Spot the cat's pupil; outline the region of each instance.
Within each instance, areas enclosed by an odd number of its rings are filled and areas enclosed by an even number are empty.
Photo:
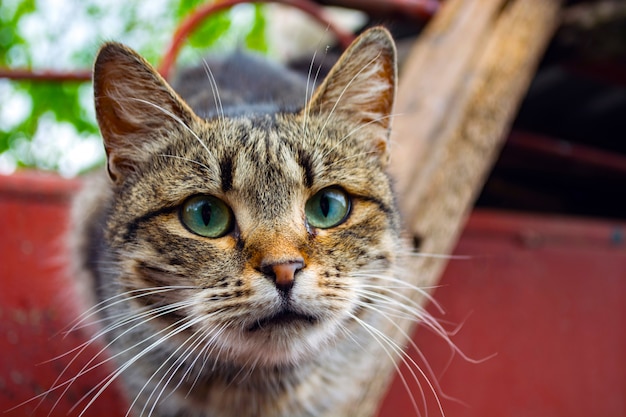
[[[211,205],[206,203],[202,205],[201,212],[201,217],[203,222],[205,226],[208,226],[211,220],[212,214],[212,212]]]
[[[328,217],[328,216],[330,209],[330,203],[329,199],[327,195],[324,195],[320,200],[320,208],[322,213],[324,217]]]

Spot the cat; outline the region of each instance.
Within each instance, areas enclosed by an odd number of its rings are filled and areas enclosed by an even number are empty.
[[[96,113],[107,156],[106,173],[86,185],[75,204],[74,256],[79,276],[94,304],[81,320],[97,324],[94,339],[102,337],[117,366],[109,379],[93,391],[94,397],[112,381],[122,380],[132,416],[170,417],[348,416],[354,403],[368,400],[367,386],[381,360],[407,360],[399,350],[406,342],[404,321],[425,320],[434,328],[426,313],[405,294],[421,290],[402,281],[411,249],[405,242],[389,169],[389,139],[397,79],[396,49],[388,30],[378,26],[362,33],[342,55],[313,93],[314,77],[303,77],[259,58],[238,54],[177,75],[177,92],[138,54],[117,42],[103,45],[94,64],[94,92]],[[206,88],[198,88],[198,76]]]

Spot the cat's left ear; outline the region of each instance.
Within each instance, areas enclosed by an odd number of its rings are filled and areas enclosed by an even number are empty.
[[[138,171],[153,158],[153,152],[163,146],[163,140],[193,126],[198,118],[193,112],[149,63],[134,51],[119,43],[110,42],[105,44],[100,50],[95,62],[93,79],[96,114],[106,151],[109,175],[114,182],[118,183],[128,176]]]
[[[390,33],[382,27],[375,27],[365,32],[356,39],[343,54],[315,93],[304,112],[328,114],[335,112],[342,112],[358,123],[369,125],[380,130],[380,134],[375,136],[373,147],[384,159],[388,157],[388,139],[391,122],[391,115],[396,92],[397,78],[396,47]]]

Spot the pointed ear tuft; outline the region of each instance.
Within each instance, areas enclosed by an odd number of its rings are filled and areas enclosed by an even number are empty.
[[[331,70],[326,79],[318,89],[305,110],[311,112],[327,113],[340,112],[351,115],[358,123],[368,123],[385,129],[387,135],[391,124],[391,114],[395,97],[397,78],[396,49],[390,33],[382,27],[375,27],[365,32],[354,41]],[[386,152],[387,136],[381,142],[373,144],[375,149],[380,152]]]
[[[184,126],[191,127],[197,117],[152,66],[134,51],[118,43],[106,43],[100,50],[95,62],[93,80],[96,115],[105,146],[110,177],[116,182],[122,181],[124,177],[137,170],[141,165],[149,160],[151,149],[159,148],[160,142],[173,132],[181,131]]]

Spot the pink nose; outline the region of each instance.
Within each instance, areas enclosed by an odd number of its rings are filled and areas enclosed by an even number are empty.
[[[296,273],[304,268],[304,262],[300,259],[291,261],[265,264],[260,269],[267,277],[272,279],[277,288],[282,291],[288,291],[293,285]]]

